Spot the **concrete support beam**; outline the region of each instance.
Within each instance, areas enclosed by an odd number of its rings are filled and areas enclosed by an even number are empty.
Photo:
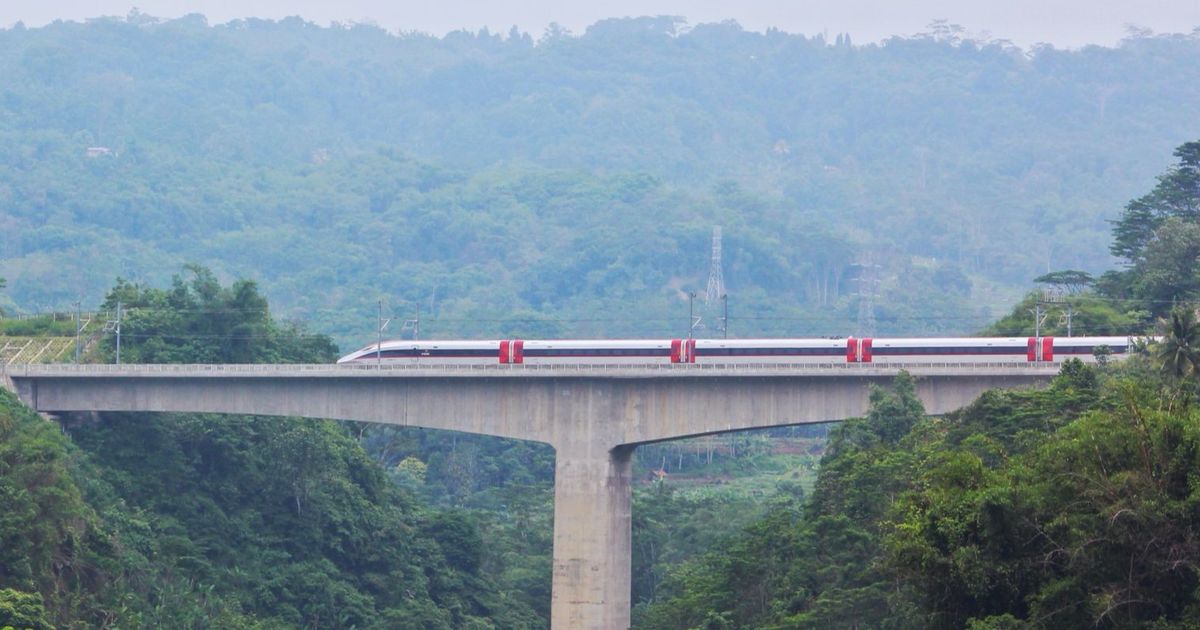
[[[551,627],[555,629],[588,630],[626,630],[630,625],[631,593],[631,487],[633,446],[622,446],[597,455],[558,451],[556,462]]]

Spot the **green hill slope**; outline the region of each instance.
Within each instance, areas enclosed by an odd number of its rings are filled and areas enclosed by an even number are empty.
[[[977,329],[1010,299],[1012,286],[1049,268],[1103,269],[1109,262],[1106,222],[1167,163],[1171,146],[1200,134],[1199,39],[1194,36],[1137,37],[1114,48],[1016,50],[1001,43],[928,35],[860,47],[776,32],[750,33],[728,24],[685,27],[669,19],[609,20],[576,37],[552,33],[535,43],[526,36],[456,33],[443,38],[392,34],[367,26],[320,28],[294,19],[209,26],[198,15],[164,23],[139,14],[128,19],[0,30],[0,197],[0,266],[16,305],[65,304],[81,295],[94,304],[116,275],[162,282],[185,261],[212,263],[222,275],[257,278],[270,288],[280,313],[312,322],[349,346],[370,334],[376,299],[406,318],[421,302],[429,334],[475,336],[500,334],[685,334],[687,292],[705,289],[711,226],[724,226],[726,277],[740,334],[847,334],[857,313],[858,263],[882,265],[878,319],[882,330],[913,333]]]
[[[542,597],[502,589],[483,565],[485,548],[478,524],[468,513],[426,505],[400,486],[366,453],[347,426],[330,421],[184,414],[84,414],[49,423],[0,389],[0,627],[253,628],[545,628]],[[128,356],[147,362],[199,359],[293,362],[333,360],[333,346],[326,337],[293,334],[266,316],[266,303],[251,282],[223,288],[200,269],[191,282],[167,290],[139,288],[139,298],[160,307],[154,315],[192,328],[209,324],[214,304],[252,304],[201,341],[196,338],[131,336]],[[526,581],[549,584],[549,573],[532,569]],[[124,284],[113,290],[127,296],[134,288]]]

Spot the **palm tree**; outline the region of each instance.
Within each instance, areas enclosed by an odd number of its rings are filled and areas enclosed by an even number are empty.
[[[1200,370],[1200,322],[1194,309],[1177,307],[1170,312],[1170,319],[1160,319],[1159,323],[1164,333],[1162,341],[1158,345],[1156,353],[1163,371],[1168,372],[1179,378],[1194,375]]]

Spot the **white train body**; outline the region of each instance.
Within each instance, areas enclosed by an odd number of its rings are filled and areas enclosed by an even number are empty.
[[[521,342],[518,348],[520,361],[526,364],[585,364],[599,362],[630,364],[654,364],[671,362],[671,340],[530,340]]]
[[[732,339],[598,340],[433,340],[427,341],[391,340],[369,345],[339,359],[338,364],[428,364],[432,365],[601,364],[828,364],[841,363],[891,365],[912,364],[995,363],[1025,363],[1054,364],[1072,358],[1094,363],[1100,354],[1120,358],[1128,353],[1132,345],[1132,337],[1056,337],[860,338]]]
[[[362,348],[339,359],[338,364],[362,363],[413,364],[423,363],[438,364],[468,364],[491,365],[497,363],[502,341],[441,340],[437,341],[387,340],[379,344],[372,344]]]
[[[708,339],[695,341],[694,364],[751,364],[774,363],[830,363],[847,362],[849,347],[856,340],[811,338],[807,339]]]
[[[1025,363],[1030,361],[1031,338],[892,338],[862,339],[860,345],[862,361],[880,364],[981,362],[996,363]],[[1036,350],[1039,346],[1034,339],[1032,347]]]

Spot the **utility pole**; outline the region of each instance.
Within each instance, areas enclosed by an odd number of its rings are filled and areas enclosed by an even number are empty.
[[[122,308],[122,303],[118,301],[116,307],[115,317],[105,322],[102,332],[109,333],[114,333],[116,341],[116,351],[115,356],[116,360],[116,364],[120,365],[121,343],[121,330]],[[77,346],[78,344],[78,332],[77,334]]]
[[[116,353],[115,357],[117,365],[120,365],[121,359],[121,328],[122,308],[122,304],[119,300],[117,304],[115,325],[116,343]]]
[[[1045,319],[1046,315],[1043,309],[1043,305],[1041,301],[1036,302],[1035,309],[1030,309],[1029,312],[1034,315],[1035,321],[1035,338],[1040,338],[1041,336],[1040,332],[1041,326]]]
[[[1074,316],[1072,305],[1068,302],[1066,305],[1066,310],[1064,314],[1067,330],[1067,337],[1072,337],[1072,326],[1073,314]]]
[[[377,349],[376,353],[377,365],[377,369],[381,368],[381,357],[382,335],[384,330],[390,321],[390,318],[386,320],[383,318],[382,311],[382,300],[378,300],[378,313],[377,344]]]
[[[694,314],[694,303],[697,293],[693,291],[688,293],[689,301],[689,319],[688,340],[692,339],[694,335],[694,331],[698,322]]]
[[[80,335],[82,330],[81,307],[81,301],[76,301],[75,320],[75,365],[80,363],[81,348],[80,345]]]
[[[722,294],[721,298],[723,305],[722,330],[724,339],[728,339],[728,294]]]
[[[416,305],[416,309],[415,318],[404,320],[401,329],[401,337],[405,330],[412,329],[412,340],[419,340],[420,334],[420,304],[419,301]]]

